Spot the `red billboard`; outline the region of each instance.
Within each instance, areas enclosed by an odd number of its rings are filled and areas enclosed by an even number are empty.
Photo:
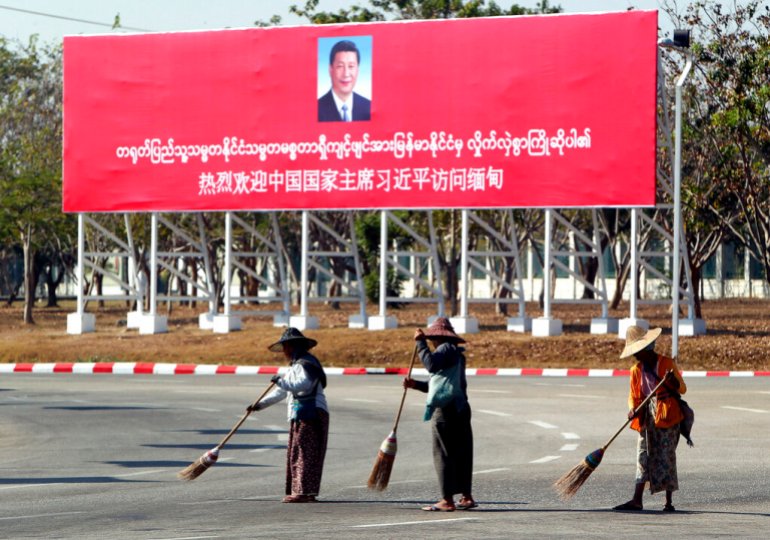
[[[64,136],[63,207],[68,212],[404,208],[582,207],[647,206],[655,204],[657,11],[373,23],[145,34],[64,37]]]

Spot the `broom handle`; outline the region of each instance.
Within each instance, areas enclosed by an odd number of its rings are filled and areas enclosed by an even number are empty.
[[[246,412],[238,422],[217,446],[217,448],[223,447],[241,426],[252,412],[248,410]],[[259,403],[267,394],[273,387],[276,384],[272,382],[270,384],[260,396],[254,403],[255,404]]]
[[[670,369],[663,378],[650,393],[640,404],[634,411],[634,418],[638,413],[651,399],[655,394],[660,387],[664,384],[669,373],[673,373]],[[602,448],[603,450],[607,448],[627,426],[631,422],[633,417],[626,420],[626,421],[623,425],[615,434]]]
[[[401,401],[396,417],[392,431],[395,433],[399,422],[404,403],[408,388],[405,387],[402,396]],[[407,375],[407,379],[411,378],[411,373],[416,360],[418,347],[417,343],[415,343],[412,356]]]

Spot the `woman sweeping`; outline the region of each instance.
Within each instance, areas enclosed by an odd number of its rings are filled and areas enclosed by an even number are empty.
[[[287,451],[286,495],[283,499],[283,503],[304,503],[315,502],[320,489],[323,466],[327,445],[329,422],[328,408],[324,393],[326,385],[326,376],[322,366],[316,357],[307,352],[316,345],[317,341],[305,337],[297,328],[286,328],[279,341],[269,346],[271,352],[282,352],[289,362],[290,368],[283,376],[275,375],[271,380],[277,385],[274,390],[254,406],[250,406],[250,410],[262,409],[287,398],[290,429]]]
[[[630,427],[639,432],[637,447],[637,466],[635,490],[631,500],[615,507],[614,510],[629,511],[641,511],[643,507],[643,496],[645,485],[649,483],[651,495],[665,490],[666,495],[664,511],[673,513],[672,493],[678,489],[676,450],[680,436],[680,422],[684,419],[677,400],[678,395],[686,393],[686,386],[674,360],[656,353],[654,349],[655,341],[661,333],[660,327],[647,331],[637,326],[630,326],[627,331],[625,347],[619,358],[626,358],[633,355],[636,361],[630,371],[629,416],[632,420]],[[634,417],[634,411],[663,378],[665,382],[646,406]]]
[[[426,511],[450,511],[476,508],[477,504],[472,495],[473,437],[471,427],[471,410],[467,396],[467,383],[465,375],[466,362],[463,354],[464,348],[457,346],[465,341],[457,335],[448,319],[440,317],[424,332],[420,329],[415,330],[415,339],[420,360],[431,375],[429,382],[416,381],[410,378],[404,379],[404,386],[428,393],[425,420],[432,420],[433,457],[442,497],[437,503],[421,508]],[[436,348],[432,353],[425,340],[431,340]],[[455,505],[454,494],[461,494],[460,500]]]

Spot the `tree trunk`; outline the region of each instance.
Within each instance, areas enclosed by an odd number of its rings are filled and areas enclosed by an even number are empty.
[[[505,257],[503,278],[506,283],[510,283],[513,279],[514,259]],[[503,299],[511,297],[511,293],[508,288],[497,285],[495,297]],[[499,315],[508,316],[508,303],[502,302],[496,304],[496,308],[495,312]]]
[[[595,281],[598,273],[598,261],[596,257],[591,257],[583,264],[581,264],[582,268],[582,274],[587,282],[594,286],[596,285]],[[582,299],[594,299],[595,295],[594,290],[589,287],[584,286],[582,295]]]
[[[102,299],[103,293],[103,275],[95,271],[93,278],[95,285],[96,290],[96,294],[100,297],[97,304],[99,308],[104,308],[105,304],[103,298]]]
[[[47,303],[46,307],[58,307],[58,301],[57,290],[64,277],[65,273],[64,269],[53,262],[53,256],[46,261],[41,259],[39,263],[39,268],[47,268],[47,270],[43,272],[45,280],[47,296]]]
[[[620,273],[616,278],[616,285],[614,294],[609,308],[613,310],[617,309],[622,299],[623,293],[629,276],[630,264],[621,265]]]
[[[702,276],[700,267],[691,265],[690,269],[691,271],[691,276],[693,291],[694,314],[695,318],[702,318],[701,308],[700,285]]]
[[[58,307],[58,300],[56,291],[59,283],[62,280],[58,279],[54,280],[53,275],[53,265],[50,270],[46,274],[47,302],[47,307]]]
[[[23,314],[23,322],[26,324],[35,324],[33,317],[33,308],[35,300],[35,290],[34,261],[34,256],[31,245],[31,230],[28,228],[21,236],[23,250],[25,300]]]

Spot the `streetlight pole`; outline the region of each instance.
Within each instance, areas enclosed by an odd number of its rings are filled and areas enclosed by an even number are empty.
[[[675,90],[675,149],[673,203],[674,207],[672,285],[672,355],[675,359],[678,354],[680,290],[681,258],[682,251],[681,246],[682,239],[681,234],[682,227],[681,222],[681,146],[682,88],[692,66],[692,54],[689,49],[689,30],[675,30],[674,35],[674,40],[665,40],[658,42],[660,46],[682,51],[685,55],[685,66],[676,83]]]

